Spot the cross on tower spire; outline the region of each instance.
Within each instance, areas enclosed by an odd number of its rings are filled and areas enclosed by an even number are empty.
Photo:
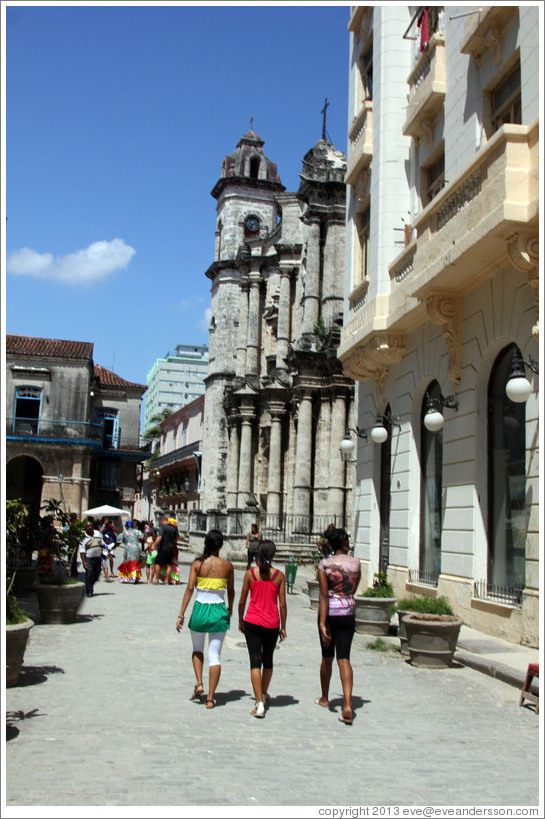
[[[323,108],[321,112],[323,115],[322,137],[322,140],[326,141],[326,117],[327,109],[329,105],[327,98],[325,98],[324,108]]]

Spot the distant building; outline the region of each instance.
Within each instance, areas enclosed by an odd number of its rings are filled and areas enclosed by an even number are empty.
[[[145,398],[144,419],[144,432],[153,425],[152,418],[166,408],[174,411],[190,403],[199,396],[204,394],[205,388],[204,380],[207,374],[208,366],[208,349],[206,345],[196,346],[181,344],[176,346],[175,353],[167,353],[165,357],[156,360],[147,376],[147,390]]]
[[[200,471],[202,451],[202,427],[204,408],[204,396],[200,396],[174,413],[159,425],[162,432],[159,443],[159,454],[148,463],[142,473],[142,479],[137,498],[137,517],[157,523],[161,511],[170,511],[174,513],[182,530],[187,527],[191,511],[198,509],[200,501]]]
[[[539,383],[534,362],[539,352],[539,171],[540,30],[538,6],[394,6],[353,5],[349,24],[350,42],[349,124],[345,314],[338,354],[346,373],[357,380],[358,425],[368,436],[357,440],[355,496],[355,554],[361,559],[364,578],[386,568],[398,597],[446,595],[467,625],[516,642],[537,645],[539,633],[540,536],[539,531]]]
[[[20,498],[26,503],[36,507],[52,498],[63,501],[67,509],[80,514],[91,507],[105,503],[126,509],[132,516],[136,481],[136,464],[149,457],[149,444],[141,444],[139,423],[141,400],[146,387],[126,380],[93,362],[93,343],[8,335],[6,341],[6,495],[8,499]]]
[[[264,142],[252,129],[242,136],[235,150],[223,159],[220,177],[211,194],[217,201],[215,259],[206,274],[211,281],[210,365],[206,383],[204,414],[201,501],[208,527],[220,524],[229,535],[244,537],[251,521],[260,520],[262,530],[280,542],[309,538],[335,520],[341,527],[351,515],[350,466],[342,461],[339,448],[352,413],[353,381],[345,376],[335,352],[339,340],[343,303],[346,166],[344,154],[322,138],[304,155],[298,191],[286,192],[273,162],[263,153]]]

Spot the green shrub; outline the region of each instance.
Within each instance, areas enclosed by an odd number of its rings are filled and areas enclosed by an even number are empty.
[[[388,581],[386,572],[380,570],[374,577],[373,586],[365,590],[360,596],[364,597],[387,598],[394,598],[394,592],[392,584]]]
[[[398,600],[395,609],[396,611],[400,610],[426,614],[449,615],[455,615],[447,598],[443,596],[440,597],[421,597],[409,598]]]
[[[14,625],[22,623],[28,618],[28,616],[19,603],[18,599],[13,593],[9,593],[6,598],[6,625]]]

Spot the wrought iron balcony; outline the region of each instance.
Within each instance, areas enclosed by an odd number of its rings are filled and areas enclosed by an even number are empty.
[[[103,428],[102,423],[77,421],[72,421],[61,419],[8,417],[6,421],[6,435],[8,439],[14,437],[22,439],[26,438],[53,439],[57,442],[76,443],[89,440],[95,444],[101,444],[103,436]]]
[[[151,443],[147,441],[121,429],[115,437],[104,433],[103,422],[74,421],[63,419],[8,417],[6,421],[6,436],[8,440],[31,440],[42,443],[74,445],[91,445],[95,448],[109,451],[146,453],[150,451]]]
[[[165,454],[153,460],[151,467],[155,470],[157,470],[170,465],[182,462],[192,457],[194,453],[199,452],[202,448],[202,442],[198,441]]]

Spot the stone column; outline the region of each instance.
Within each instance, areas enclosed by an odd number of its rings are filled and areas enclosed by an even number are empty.
[[[342,459],[340,451],[340,444],[344,436],[347,424],[346,399],[345,394],[336,394],[333,399],[331,417],[330,451],[329,458],[330,469],[329,474],[329,500],[328,505],[330,513],[337,516],[338,525],[341,525],[345,502],[345,464]]]
[[[327,221],[327,226],[323,262],[322,298],[322,314],[326,326],[330,326],[338,314],[343,312],[342,282],[344,275],[344,233],[345,229],[344,218],[341,220],[332,218]]]
[[[234,413],[228,417],[228,421],[230,432],[227,465],[227,507],[232,508],[237,506],[238,483],[239,477],[240,446],[239,423],[239,417]]]
[[[320,245],[320,221],[316,218],[312,218],[309,222],[307,228],[308,239],[303,302],[303,313],[302,334],[314,332],[314,328],[319,318],[321,260]]]
[[[296,455],[294,489],[294,506],[293,510],[295,515],[308,516],[310,512],[311,485],[310,487],[311,472],[312,438],[312,395],[310,389],[303,389],[300,393],[299,400],[297,428]]]
[[[252,423],[254,416],[254,411],[252,406],[247,405],[240,408],[241,423],[240,446],[240,451],[238,475],[238,498],[237,507],[243,507],[249,499],[252,491]]]
[[[240,299],[240,310],[238,318],[239,325],[238,332],[236,362],[236,376],[242,378],[246,372],[246,356],[248,333],[248,296],[249,284],[247,280],[243,280],[240,285],[241,292]]]
[[[320,395],[319,416],[316,431],[316,435],[314,479],[314,510],[322,516],[330,513],[328,502],[328,489],[330,482],[330,457],[331,397],[329,392],[324,390]]]
[[[290,332],[290,315],[291,311],[290,296],[290,275],[291,267],[287,269],[281,267],[280,268],[280,285],[278,315],[277,334],[276,365],[279,368],[285,367],[289,350]]]
[[[246,375],[258,375],[258,369],[259,344],[260,328],[260,279],[259,274],[252,273],[250,277],[249,311],[248,316],[247,348],[246,357]]]
[[[279,402],[270,402],[271,424],[269,451],[268,489],[267,498],[267,515],[272,517],[280,515],[282,510],[281,497],[282,499],[282,453],[281,449],[282,427],[282,419],[284,411],[284,404]],[[274,525],[278,521],[272,520],[268,525]]]

